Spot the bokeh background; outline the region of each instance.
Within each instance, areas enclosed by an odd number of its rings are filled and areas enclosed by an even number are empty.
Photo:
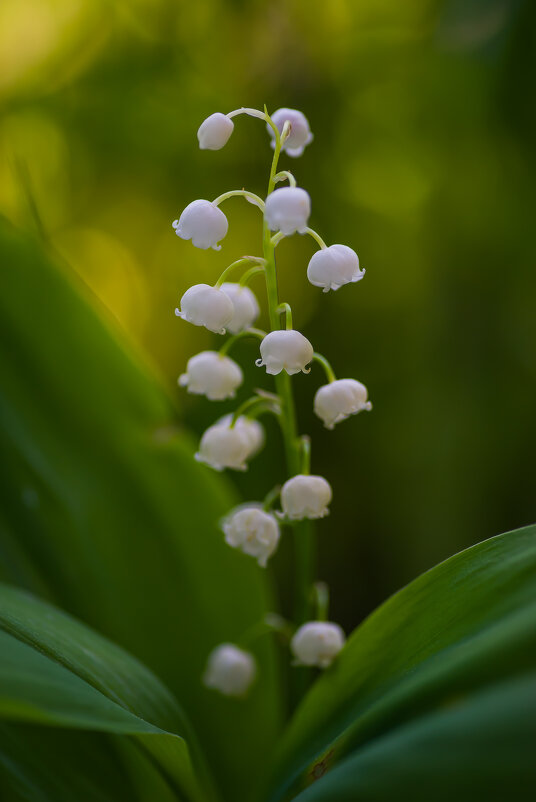
[[[528,0],[279,0],[248,2],[236,0],[3,0],[0,6],[0,211],[19,226],[39,229],[92,290],[160,374],[176,401],[178,418],[198,434],[228,407],[184,394],[175,383],[190,354],[215,344],[214,336],[176,320],[172,310],[191,283],[214,281],[226,265],[244,253],[260,252],[260,221],[256,209],[235,199],[226,205],[231,227],[220,253],[200,251],[174,237],[170,224],[188,202],[245,186],[263,195],[272,152],[260,121],[239,116],[231,142],[220,153],[198,151],[195,130],[208,114],[241,106],[296,107],[308,115],[315,138],[300,160],[282,159],[312,196],[312,224],[329,243],[342,242],[356,249],[367,272],[365,281],[326,295],[307,284],[305,270],[313,248],[309,239],[296,236],[278,248],[281,295],[293,305],[295,323],[332,362],[338,375],[358,378],[368,386],[375,409],[327,432],[311,412],[313,392],[323,378],[319,368],[295,381],[302,430],[313,436],[313,471],[327,475],[335,490],[331,517],[319,525],[319,574],[332,586],[332,615],[349,629],[390,593],[450,554],[479,540],[534,521],[536,432],[535,107],[536,5]],[[246,475],[235,478],[243,497],[252,499],[284,477],[277,428],[268,422],[268,444]],[[292,554],[285,543],[273,563],[286,607],[292,583]],[[249,386],[271,386],[254,364],[255,345],[242,346]]]

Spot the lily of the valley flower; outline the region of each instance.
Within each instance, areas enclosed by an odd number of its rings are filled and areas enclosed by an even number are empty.
[[[297,232],[304,232],[307,227],[311,206],[309,194],[300,187],[283,187],[273,191],[267,198],[265,202],[265,217],[271,231],[280,231],[287,236]]]
[[[292,329],[273,331],[266,335],[261,342],[260,347],[261,358],[256,361],[257,366],[265,366],[268,374],[277,375],[284,369],[290,376],[300,372],[308,373],[307,365],[312,361],[314,352],[311,344],[307,338],[298,331]]]
[[[214,689],[227,696],[242,697],[246,695],[256,676],[256,663],[254,657],[249,653],[230,643],[223,643],[214,649],[209,656],[206,670],[203,679],[204,684],[208,687]]]
[[[306,145],[312,141],[313,137],[311,133],[308,120],[302,112],[294,109],[284,108],[280,108],[271,115],[272,120],[281,135],[286,120],[290,122],[290,132],[282,146],[282,150],[286,151],[289,156],[293,157],[297,157],[301,156]],[[267,129],[272,139],[272,146],[276,145],[274,132],[271,126],[267,125]]]
[[[357,282],[363,278],[365,271],[360,269],[358,256],[355,251],[344,245],[336,244],[318,251],[312,256],[307,269],[307,276],[312,285],[323,288],[324,293],[331,289],[336,290],[348,283]]]
[[[333,429],[335,425],[352,415],[364,410],[369,411],[373,408],[368,398],[368,392],[366,387],[355,379],[339,379],[322,386],[316,392],[314,400],[314,412],[323,421],[326,428]]]
[[[186,372],[180,376],[178,382],[180,386],[187,388],[189,393],[204,395],[210,400],[221,400],[234,397],[236,389],[240,386],[243,380],[243,374],[239,365],[231,358],[214,351],[202,351],[188,360]]]
[[[321,621],[310,621],[299,628],[292,639],[291,644],[291,649],[296,658],[298,664],[306,666],[316,666],[322,668],[328,667],[343,647],[345,642],[345,635],[340,626],[334,623]]]
[[[278,523],[274,515],[264,511],[260,505],[248,504],[234,509],[222,523],[226,543],[232,547],[236,548],[257,559],[259,566],[265,567],[268,559],[275,551],[279,542],[280,532]]]
[[[281,502],[283,515],[291,520],[312,519],[322,518],[329,514],[328,506],[332,498],[332,490],[327,480],[320,476],[299,474],[286,481],[281,490]]]
[[[179,219],[174,221],[172,225],[177,236],[185,240],[192,240],[193,245],[201,249],[207,249],[212,248],[216,250],[222,249],[217,243],[226,236],[228,229],[228,222],[226,217],[219,207],[207,200],[200,199],[192,202],[184,209]]]
[[[237,283],[225,282],[221,285],[221,289],[231,300],[234,307],[234,312],[233,317],[227,325],[227,330],[233,334],[237,333],[252,326],[260,312],[259,306],[256,297],[250,288],[246,286],[242,286]]]
[[[180,308],[175,310],[176,315],[197,326],[203,326],[214,333],[225,334],[226,328],[233,318],[234,312],[234,306],[228,295],[219,288],[204,284],[198,284],[191,287],[185,292],[180,301]]]
[[[262,427],[256,420],[250,420],[241,416],[237,420],[234,426],[230,426],[233,417],[229,415],[219,420],[205,431],[200,442],[199,450],[195,455],[195,459],[208,465],[216,470],[221,471],[227,468],[243,471],[247,470],[247,461],[261,448],[264,441],[264,435]]]
[[[227,115],[217,112],[205,119],[199,128],[197,134],[200,149],[218,150],[225,146],[231,135],[234,129],[234,123]]]

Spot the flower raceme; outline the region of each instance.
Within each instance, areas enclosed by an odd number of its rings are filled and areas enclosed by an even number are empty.
[[[243,374],[240,366],[229,357],[214,351],[203,351],[188,360],[186,372],[179,377],[178,382],[180,386],[188,388],[188,393],[204,395],[210,400],[222,400],[235,397],[237,388],[242,384]]]
[[[201,150],[218,150],[226,145],[234,129],[233,118],[242,113],[265,121],[274,151],[266,199],[245,189],[233,189],[220,195],[213,201],[199,199],[189,203],[173,226],[178,237],[190,241],[196,248],[218,250],[228,231],[228,219],[218,206],[232,196],[241,196],[261,210],[263,217],[262,256],[244,256],[228,264],[214,285],[196,284],[185,291],[175,313],[186,321],[218,334],[232,334],[219,351],[203,351],[191,357],[177,383],[191,392],[215,401],[233,398],[244,379],[241,367],[227,355],[245,336],[261,338],[258,364],[274,377],[276,393],[259,390],[241,403],[234,414],[226,415],[208,427],[202,436],[195,459],[214,469],[245,471],[249,461],[264,445],[264,428],[256,418],[267,413],[279,417],[287,459],[287,478],[282,487],[270,490],[262,503],[252,502],[233,508],[221,522],[224,542],[254,559],[263,569],[278,547],[282,526],[292,525],[296,530],[297,570],[297,611],[291,649],[298,665],[328,667],[344,646],[344,633],[338,625],[327,621],[328,594],[313,584],[312,562],[307,556],[308,542],[313,536],[310,524],[301,524],[306,519],[320,519],[328,515],[333,489],[324,477],[310,474],[310,438],[299,435],[290,375],[309,372],[313,361],[323,366],[328,382],[318,388],[314,397],[314,411],[328,429],[363,410],[371,410],[366,386],[353,379],[337,379],[328,359],[313,350],[311,342],[293,326],[293,313],[288,303],[280,303],[274,249],[285,238],[296,233],[311,235],[320,248],[310,259],[306,271],[309,282],[327,292],[362,280],[365,271],[360,269],[357,252],[343,244],[327,245],[317,232],[308,227],[312,202],[306,190],[297,186],[293,174],[286,170],[278,171],[279,155],[300,156],[313,137],[306,116],[297,109],[279,108],[271,117],[264,111],[242,107],[226,114],[216,112],[205,119],[196,132]],[[256,677],[256,664],[252,655],[232,643],[222,643],[209,655],[204,684],[228,696],[243,697]],[[253,328],[260,313],[258,300],[248,284],[257,273],[264,276],[271,332]],[[258,634],[268,631],[260,621],[252,629]],[[270,511],[279,495],[281,512]],[[286,314],[285,328],[280,325],[282,311]],[[316,587],[316,621],[313,601]],[[284,180],[289,186],[277,187]]]
[[[218,691],[224,695],[234,697],[245,697],[255,679],[256,673],[256,662],[251,654],[230,643],[224,643],[216,647],[209,656],[205,673],[203,679],[205,685]]]
[[[248,504],[234,509],[222,523],[222,528],[225,535],[225,542],[232,547],[240,549],[246,554],[256,558],[259,566],[266,567],[267,561],[277,548],[280,536],[279,525],[274,515],[263,510],[260,504]]]

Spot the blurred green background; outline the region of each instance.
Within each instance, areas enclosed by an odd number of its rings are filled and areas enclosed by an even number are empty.
[[[312,414],[312,394],[323,378],[319,368],[295,381],[302,430],[313,436],[313,470],[328,477],[334,488],[332,515],[319,525],[320,576],[332,585],[332,616],[349,630],[386,596],[441,559],[474,542],[535,520],[536,294],[534,201],[536,114],[534,101],[536,8],[533,2],[408,0],[281,0],[250,2],[214,0],[3,0],[0,9],[0,211],[22,228],[37,227],[84,280],[161,373],[176,401],[179,419],[197,433],[230,408],[179,392],[175,381],[191,354],[215,345],[216,337],[175,319],[173,309],[190,284],[215,280],[228,262],[261,249],[259,212],[237,199],[226,206],[231,228],[220,253],[201,251],[175,237],[170,224],[188,202],[244,186],[263,195],[272,151],[260,121],[240,116],[226,149],[216,153],[197,150],[196,130],[206,115],[242,106],[297,107],[308,116],[315,138],[300,160],[281,159],[313,197],[311,224],[329,242],[353,246],[367,272],[364,282],[325,295],[307,283],[305,269],[312,250],[311,240],[296,236],[278,248],[281,295],[293,305],[295,323],[332,362],[338,375],[358,378],[368,386],[374,409],[327,432]],[[278,431],[269,421],[267,448],[236,481],[244,498],[256,498],[284,477]],[[292,553],[285,541],[273,563],[286,606],[292,584]],[[271,386],[254,364],[256,345],[243,345],[240,360],[248,365],[248,386]]]

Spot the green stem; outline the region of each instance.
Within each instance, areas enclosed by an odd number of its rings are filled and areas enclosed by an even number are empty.
[[[324,582],[319,581],[315,583],[314,588],[316,619],[318,621],[327,621],[329,613],[329,586]]]
[[[301,448],[301,454],[302,460],[301,473],[307,476],[310,472],[311,454],[311,443],[310,439],[308,435],[304,435],[300,438]]]
[[[262,210],[264,210],[264,201],[260,197],[253,193],[244,189],[239,190],[235,190],[224,193],[216,198],[212,203],[216,207],[226,199],[236,196],[241,196],[251,201],[254,205],[258,206]]]
[[[248,328],[230,337],[219,350],[220,355],[223,356],[227,354],[237,341],[245,337],[255,337],[261,340],[266,336],[266,332],[256,328]]]
[[[293,527],[295,550],[295,564],[296,584],[294,608],[294,622],[297,627],[311,617],[311,587],[315,571],[314,544],[311,522],[307,520],[298,523]],[[277,393],[281,401],[281,412],[280,420],[283,436],[288,476],[298,475],[301,471],[302,455],[301,442],[298,437],[295,405],[290,376],[283,370],[275,378]],[[275,248],[266,220],[264,220],[263,235],[263,254],[266,261],[265,270],[269,317],[271,330],[280,330],[280,323],[278,310],[279,301],[275,260]],[[268,186],[267,196],[273,191],[276,183],[277,167],[282,144],[282,138],[272,120],[268,116],[267,120],[275,134],[275,145]],[[294,700],[296,703],[305,690],[304,684],[304,671],[297,680],[301,686],[294,689]]]
[[[327,249],[327,245],[317,232],[312,229],[308,227],[302,233],[308,234],[310,236],[318,243],[321,249]]]
[[[264,271],[264,265],[256,265],[245,272],[242,276],[239,283],[240,287],[245,287],[254,276]]]
[[[292,312],[291,308],[289,304],[285,302],[282,303],[277,306],[277,312],[280,314],[285,312],[286,318],[286,322],[285,327],[287,331],[292,329]]]
[[[257,417],[262,413],[269,412],[277,416],[281,413],[280,412],[278,405],[261,396],[253,396],[244,402],[234,411],[229,428],[233,428],[240,416],[245,415],[252,418]]]
[[[237,267],[244,264],[253,262],[257,264],[264,261],[257,257],[245,256],[235,261],[225,268],[220,276],[214,286],[218,288],[223,284],[227,275],[231,272]]]
[[[332,367],[328,360],[324,356],[317,352],[314,352],[313,356],[313,360],[319,363],[323,368],[330,383],[336,381],[336,376]]]

